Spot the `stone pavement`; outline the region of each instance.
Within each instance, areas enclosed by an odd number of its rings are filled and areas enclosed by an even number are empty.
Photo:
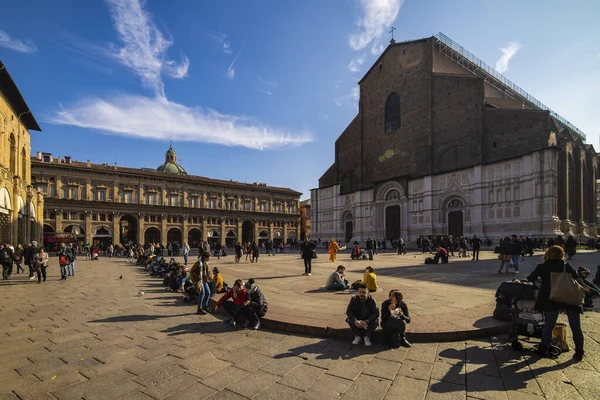
[[[158,279],[149,277],[122,260],[78,261],[77,276],[64,282],[59,281],[58,265],[53,257],[49,270],[49,281],[40,285],[21,277],[0,284],[0,399],[160,399],[164,398],[217,399],[390,399],[542,399],[600,399],[600,315],[594,312],[586,313],[583,319],[587,354],[582,364],[570,363],[571,351],[554,360],[541,359],[528,351],[520,353],[505,345],[503,337],[469,341],[415,344],[411,349],[387,350],[376,344],[371,348],[353,346],[346,340],[295,335],[266,331],[232,330],[213,315],[197,316],[194,307],[178,302],[179,295],[165,291]],[[581,256],[590,265],[595,255]]]

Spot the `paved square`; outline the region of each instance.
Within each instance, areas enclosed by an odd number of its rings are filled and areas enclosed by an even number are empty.
[[[570,363],[572,351],[555,360],[541,359],[527,351],[519,353],[504,345],[505,336],[443,343],[415,343],[411,349],[387,350],[375,343],[374,348],[354,347],[346,340],[266,331],[231,330],[215,315],[194,315],[195,307],[181,302],[181,295],[165,291],[160,280],[149,276],[122,259],[103,259],[97,262],[78,261],[76,277],[60,283],[55,257],[50,262],[48,282],[39,285],[19,275],[0,284],[0,398],[21,399],[205,398],[314,399],[364,398],[367,392],[370,399],[502,398],[517,399],[559,398],[600,399],[600,318],[597,312],[585,312],[582,324],[586,338],[586,356],[581,364]],[[482,306],[493,304],[493,293],[504,276],[495,275],[497,264],[495,260],[477,262],[452,260],[448,265],[424,266],[420,255],[399,256],[382,253],[371,263],[363,261],[351,262],[342,254],[338,262],[347,266],[349,279],[358,279],[366,265],[373,265],[384,290],[374,294],[379,302],[393,285],[405,292],[415,322],[430,315],[431,308],[436,307],[443,313],[446,307],[468,309],[474,302],[486,300]],[[318,311],[337,302],[343,308],[332,310],[340,319],[350,294],[314,292],[306,293],[296,287],[320,287],[335,265],[320,254],[311,277],[304,277],[301,260],[293,253],[272,257],[261,256],[258,264],[235,264],[230,256],[211,262],[221,268],[226,281],[231,283],[236,277],[255,277],[265,292],[271,309]],[[596,268],[597,253],[579,254],[573,264]],[[532,269],[539,257],[523,262],[521,275]],[[307,306],[296,302],[306,296]]]

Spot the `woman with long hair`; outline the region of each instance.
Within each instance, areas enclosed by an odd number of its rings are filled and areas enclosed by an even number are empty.
[[[383,337],[386,344],[393,348],[397,348],[401,346],[406,347],[411,347],[411,344],[405,338],[406,324],[410,323],[410,315],[406,304],[403,300],[403,295],[399,290],[394,289],[389,292],[389,298],[382,303],[381,310],[381,326],[383,330]]]
[[[581,361],[584,355],[584,337],[582,332],[580,318],[583,310],[581,305],[575,306],[557,302],[550,300],[551,280],[551,272],[561,273],[563,271],[572,275],[573,279],[579,280],[577,273],[573,267],[568,263],[564,263],[564,251],[562,247],[554,245],[548,248],[545,253],[543,259],[543,263],[538,265],[532,273],[526,278],[533,283],[539,278],[541,279],[541,284],[535,305],[537,311],[543,312],[545,319],[542,335],[541,343],[538,350],[540,354],[546,355],[548,347],[551,343],[552,339],[552,333],[561,310],[565,311],[567,315],[569,324],[573,335],[573,340],[575,344],[575,353],[573,357],[577,361]]]

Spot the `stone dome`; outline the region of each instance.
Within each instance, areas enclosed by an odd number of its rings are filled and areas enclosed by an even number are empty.
[[[161,172],[172,174],[186,175],[187,173],[183,167],[177,163],[177,155],[171,145],[165,155],[165,162],[157,167],[156,171]]]

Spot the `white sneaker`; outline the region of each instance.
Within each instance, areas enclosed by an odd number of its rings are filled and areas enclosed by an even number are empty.
[[[311,273],[308,273],[307,276],[311,276]]]
[[[370,338],[371,337],[365,336],[364,340],[365,344],[365,346],[370,347],[372,344]]]
[[[362,338],[359,336],[355,336],[354,340],[352,342],[353,345],[357,345],[361,342]]]

